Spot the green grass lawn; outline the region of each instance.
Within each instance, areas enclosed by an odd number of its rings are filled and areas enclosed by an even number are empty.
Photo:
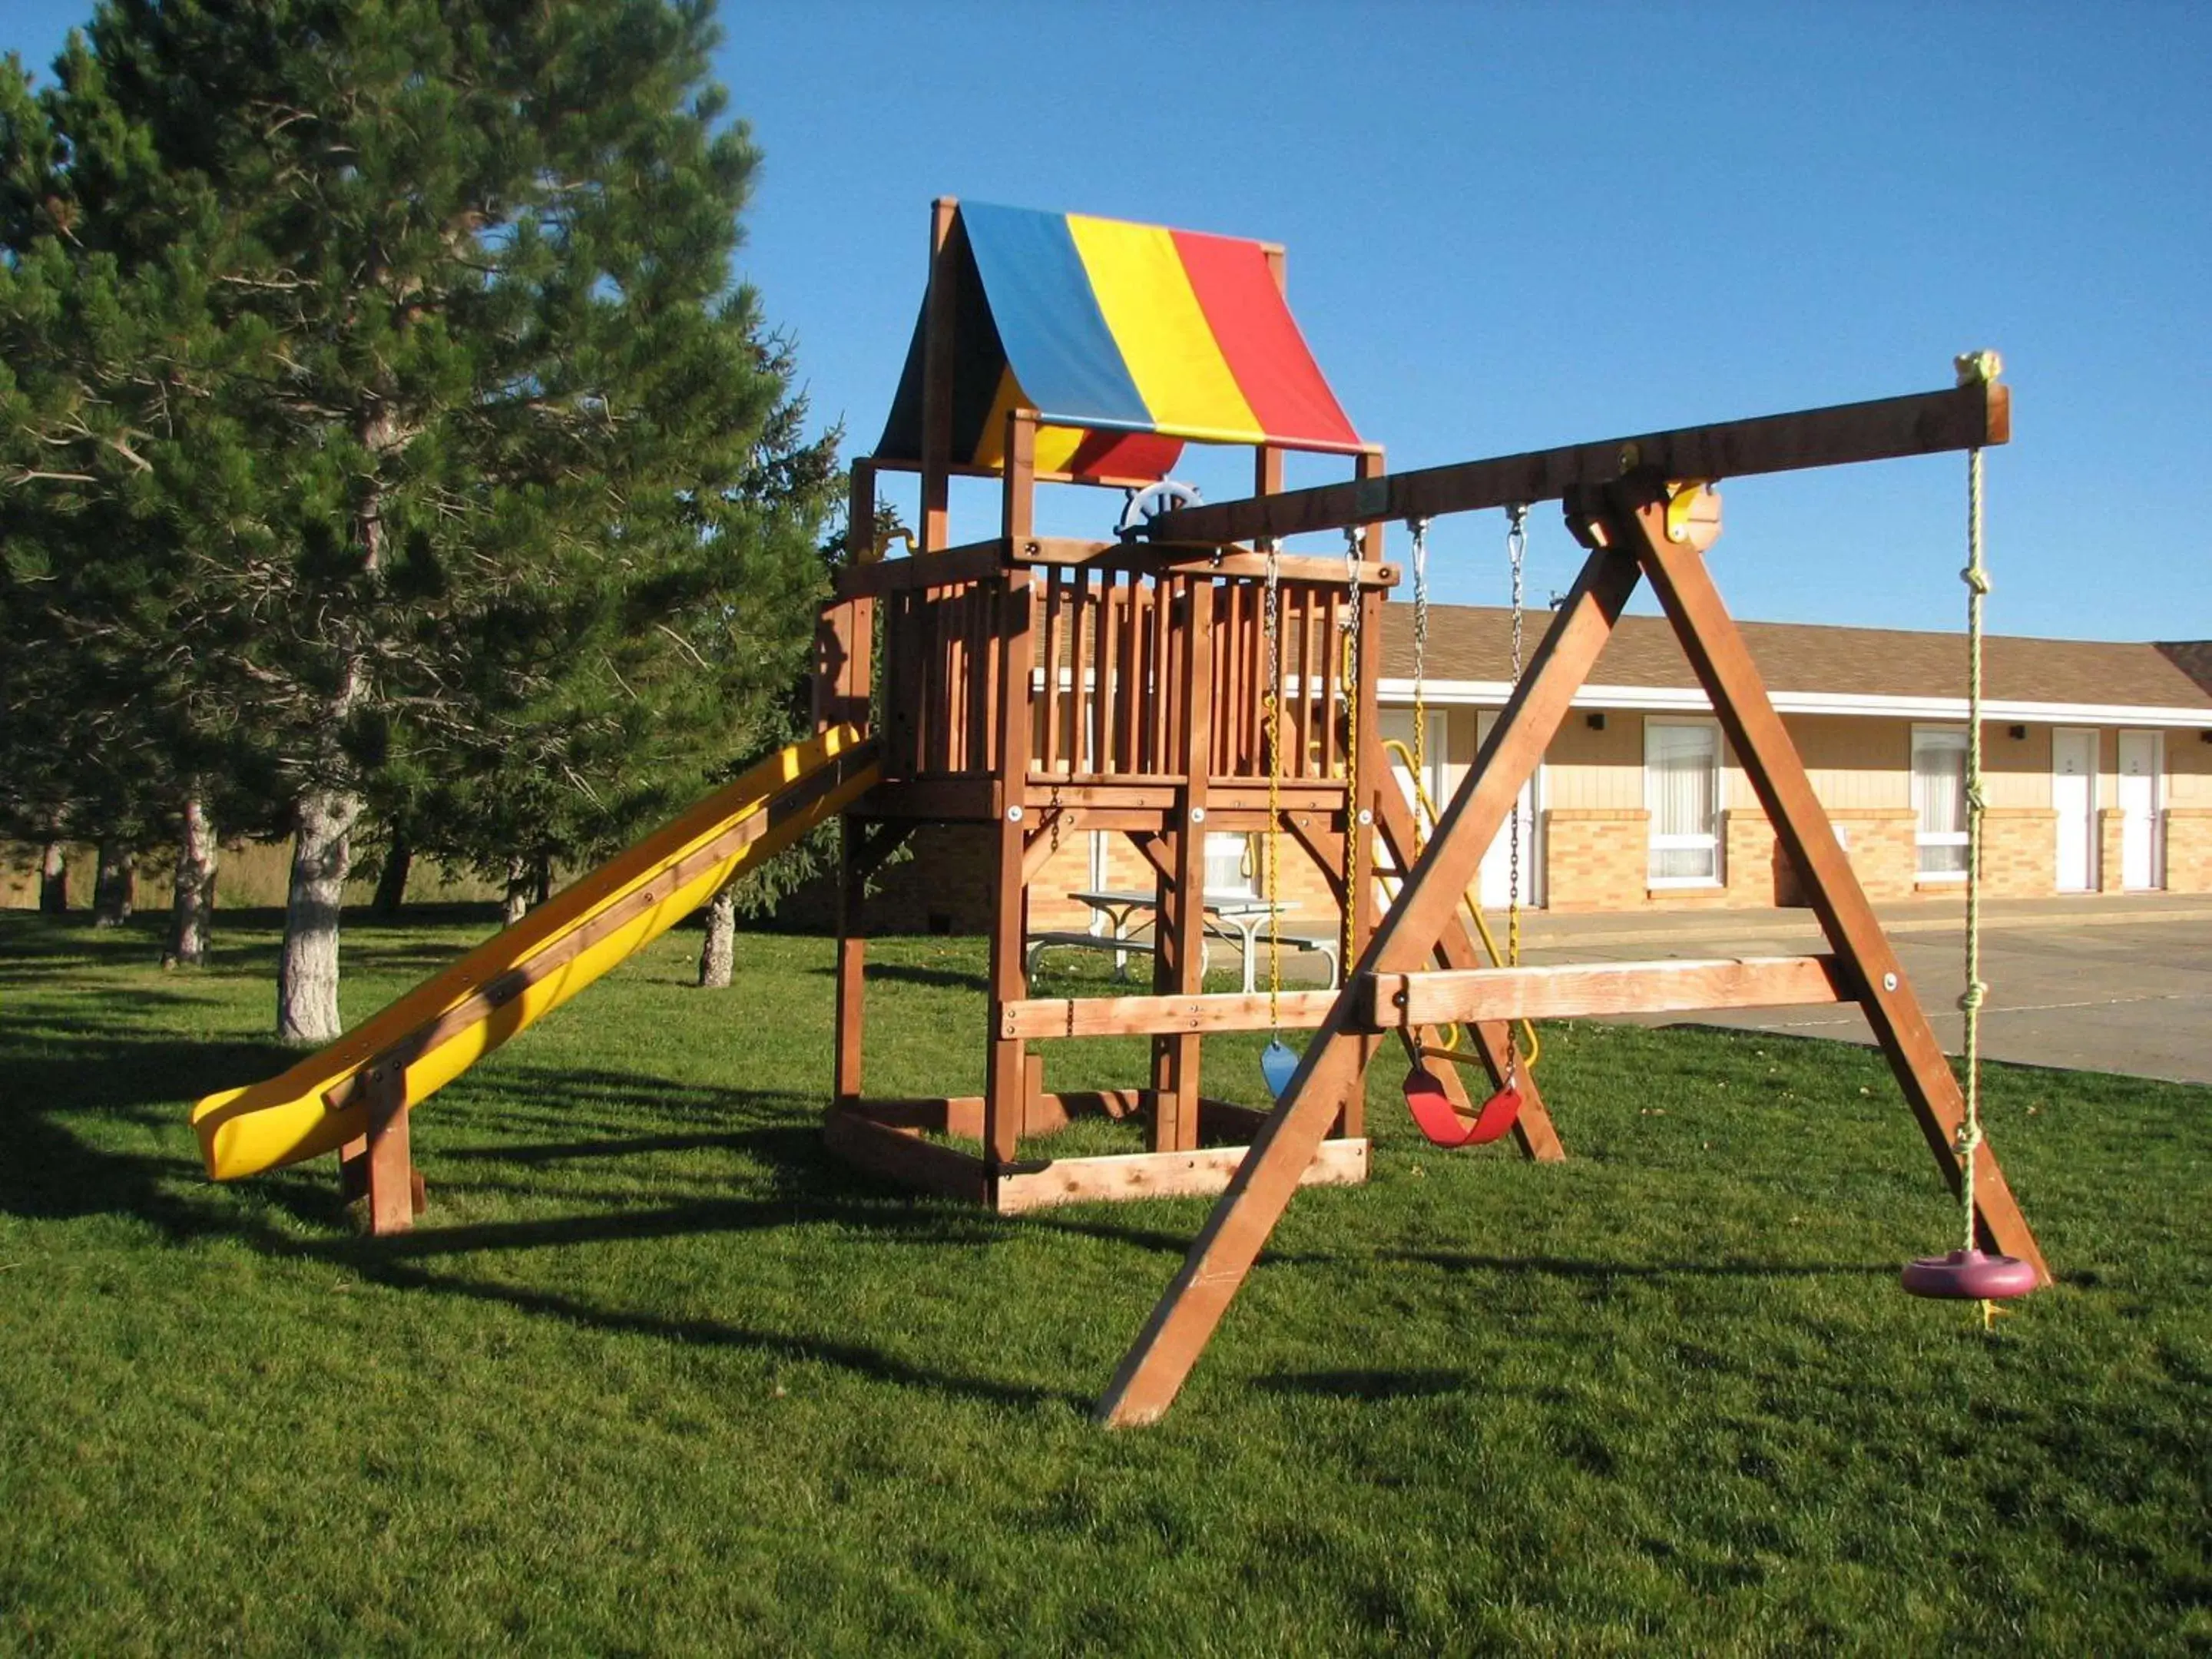
[[[1573,1161],[1540,1168],[1504,1152],[1436,1153],[1410,1130],[1388,1064],[1373,1079],[1374,1181],[1299,1196],[1170,1417],[1153,1431],[1106,1435],[1086,1414],[1206,1212],[1199,1200],[1074,1208],[1006,1221],[874,1187],[825,1160],[815,1127],[829,1079],[831,953],[819,939],[746,938],[732,992],[689,988],[696,934],[673,935],[446,1091],[415,1119],[433,1209],[404,1239],[356,1237],[325,1163],[220,1188],[202,1179],[185,1109],[196,1095],[281,1069],[289,1056],[268,1042],[274,931],[232,921],[210,972],[163,975],[151,926],[107,933],[0,914],[0,1650],[83,1654],[399,1651],[977,1653],[2212,1651],[2212,1091],[2095,1075],[1996,1069],[1988,1085],[1992,1140],[2063,1283],[1984,1335],[1969,1310],[1903,1297],[1900,1260],[1950,1247],[1956,1213],[1883,1066],[1859,1049],[1716,1031],[1574,1025],[1547,1030],[1542,1078]],[[967,940],[893,939],[877,947],[867,1061],[874,1092],[980,1091],[982,951]],[[348,930],[346,1012],[365,1016],[483,930],[449,921]],[[1050,1086],[1136,1081],[1140,1051],[1128,1042],[1048,1048]],[[1214,1043],[1208,1091],[1257,1101],[1256,1037]]]

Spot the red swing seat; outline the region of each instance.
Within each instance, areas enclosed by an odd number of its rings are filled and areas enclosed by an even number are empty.
[[[1522,1107],[1522,1097],[1517,1088],[1502,1088],[1486,1100],[1471,1121],[1461,1116],[1437,1076],[1425,1066],[1418,1064],[1409,1071],[1401,1089],[1416,1124],[1432,1144],[1446,1149],[1491,1144],[1511,1131]]]

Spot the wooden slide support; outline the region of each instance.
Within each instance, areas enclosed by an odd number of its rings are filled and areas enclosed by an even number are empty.
[[[1276,1107],[1097,1407],[1098,1421],[1115,1427],[1151,1423],[1168,1409],[1264,1244],[1358,1070],[1378,975],[1418,975],[1449,929],[1486,849],[1548,746],[1640,577],[1648,574],[1837,955],[1822,976],[1857,996],[1939,1164],[1956,1190],[1960,1171],[1954,1141],[1964,1109],[1957,1083],[1818,801],[1741,636],[1714,591],[1697,546],[1669,540],[1667,478],[1772,471],[2002,442],[2008,431],[2003,388],[1979,384],[1951,392],[1885,402],[1403,476],[1362,498],[1356,485],[1171,513],[1158,522],[1163,535],[1285,534],[1382,514],[1431,513],[1566,495],[1569,521],[1590,555],[1458,792]],[[1986,1245],[2049,1272],[1985,1140],[1977,1152],[1977,1226]]]

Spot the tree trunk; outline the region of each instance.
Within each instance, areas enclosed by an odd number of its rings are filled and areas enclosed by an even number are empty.
[[[135,851],[117,838],[106,837],[99,842],[94,896],[94,926],[103,928],[121,927],[131,915],[135,869]]]
[[[553,874],[552,861],[550,854],[539,854],[534,866],[532,905],[542,905],[550,900],[553,890]]]
[[[405,890],[411,867],[412,848],[405,835],[395,830],[384,859],[373,902],[374,913],[380,919],[390,920],[398,917],[404,906]]]
[[[161,961],[165,968],[204,966],[214,914],[218,857],[217,840],[201,799],[195,795],[184,805],[173,897],[170,937]]]
[[[278,978],[277,1035],[283,1042],[322,1045],[336,1039],[342,1032],[337,999],[341,902],[349,858],[349,832],[363,805],[360,796],[326,787],[307,793],[295,808],[294,848]]]
[[[700,960],[697,983],[701,988],[725,988],[732,984],[733,967],[735,897],[733,883],[726,883],[703,909],[706,919],[705,939]]]
[[[67,914],[68,905],[66,848],[64,843],[56,841],[45,843],[41,857],[39,908],[43,915],[58,915]]]
[[[503,924],[511,927],[520,922],[527,914],[532,883],[532,873],[526,860],[517,855],[508,860],[502,911]]]

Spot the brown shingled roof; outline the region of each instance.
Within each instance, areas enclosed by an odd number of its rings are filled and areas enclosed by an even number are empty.
[[[2004,701],[2164,707],[2212,712],[2212,641],[2167,644],[2048,640],[1993,635],[1985,641],[1985,696]],[[1738,624],[1769,688],[1784,692],[1963,698],[1966,691],[1962,635],[1742,621]],[[1498,681],[1508,677],[1510,612],[1503,607],[1431,606],[1426,675],[1431,680]],[[1667,621],[1660,617],[1624,616],[1589,677],[1594,684],[1694,689],[1698,683]],[[1383,673],[1408,678],[1412,672],[1412,605],[1396,602],[1384,606]],[[1532,651],[1550,618],[1540,610],[1526,617],[1528,647]]]

